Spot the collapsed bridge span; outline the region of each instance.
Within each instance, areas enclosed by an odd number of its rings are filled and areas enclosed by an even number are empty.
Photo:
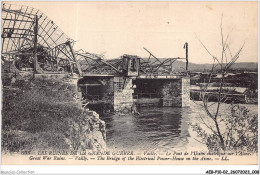
[[[134,103],[148,103],[165,106],[188,106],[184,103],[189,100],[188,52],[188,43],[183,44],[187,55],[185,58],[176,57],[174,58],[158,58],[146,48],[143,49],[148,53],[149,57],[144,58],[134,55],[123,55],[116,59],[104,59],[103,55],[91,53],[81,50],[75,52],[74,47],[75,41],[67,36],[54,22],[43,13],[40,10],[26,6],[22,6],[4,3],[2,9],[1,58],[2,70],[6,73],[16,73],[26,71],[32,72],[37,75],[76,73],[80,77],[78,84],[80,90],[80,94],[92,104],[105,103],[112,104],[115,110],[118,110],[126,108],[130,109]],[[176,72],[173,65],[178,60],[186,60],[186,65],[181,72]]]

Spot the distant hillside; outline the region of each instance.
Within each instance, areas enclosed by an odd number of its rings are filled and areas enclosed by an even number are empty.
[[[258,63],[256,62],[237,62],[231,66],[230,70],[241,71],[252,71],[256,72],[258,69]],[[211,70],[212,66],[212,64],[198,64],[189,62],[189,63],[188,67],[189,71],[194,72],[200,72],[207,71]],[[175,70],[176,71],[181,71],[185,70],[186,64],[186,63],[187,62],[183,61],[176,60],[173,65],[173,67]],[[150,62],[154,62],[157,60],[154,58],[150,58]],[[165,58],[160,58],[161,62],[165,61],[167,59]],[[146,61],[149,59],[147,58],[141,58]],[[120,58],[117,58],[113,60],[116,60]]]
[[[230,69],[233,70],[240,70],[253,71],[257,71],[258,67],[258,63],[254,62],[238,62],[234,64],[233,64]],[[193,72],[201,72],[210,70],[212,68],[212,64],[198,64],[189,62],[188,69]],[[176,60],[173,65],[173,66],[176,71],[183,71],[183,67],[185,70],[186,64],[186,63],[187,62],[183,61]],[[150,59],[151,63],[152,62],[156,60],[153,58]],[[165,60],[167,60],[163,58],[159,59],[163,61]],[[146,60],[149,58],[143,58]]]
[[[258,63],[252,62],[240,62],[233,64],[230,69],[233,70],[240,70],[253,71],[257,71],[258,67]],[[212,64],[201,64],[189,63],[188,68],[191,71],[196,71],[200,72],[210,70],[212,68]],[[181,67],[185,68],[186,64],[186,62],[178,61],[179,60],[175,61],[173,66],[175,69],[176,70],[184,70]]]

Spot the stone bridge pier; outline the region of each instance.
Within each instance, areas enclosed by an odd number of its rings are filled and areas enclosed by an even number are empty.
[[[87,99],[90,105],[101,105],[102,108],[106,108],[106,106],[110,106],[115,111],[121,111],[126,110],[130,111],[132,106],[134,103],[138,106],[170,107],[188,107],[190,99],[190,81],[189,77],[160,77],[154,78],[134,77],[114,76],[116,77],[108,76],[98,76],[94,77],[85,77],[79,80],[78,84],[83,98]]]
[[[78,83],[82,93],[82,97],[86,99],[89,103],[89,105],[97,105],[106,110],[106,108],[113,108],[114,111],[130,111],[134,103],[137,106],[147,106],[170,107],[184,107],[189,106],[190,96],[190,79],[186,72],[177,74],[172,71],[167,73],[161,72],[157,73],[153,72],[146,72],[145,68],[140,69],[143,65],[147,65],[147,62],[141,64],[141,58],[136,56],[124,55],[121,60],[116,66],[113,66],[109,63],[105,63],[117,73],[103,74],[86,74],[80,79]],[[158,70],[162,64],[156,57],[159,66],[155,66]],[[168,66],[172,67],[172,61]],[[162,69],[165,71],[166,64]],[[171,62],[171,59],[167,60]]]
[[[190,78],[186,77],[176,79],[172,78],[167,79],[161,78],[163,79],[155,79],[133,78],[126,78],[125,80],[121,77],[117,77],[115,83],[117,83],[119,78],[121,78],[124,83],[124,88],[119,91],[116,89],[114,96],[114,109],[119,111],[125,109],[125,108],[130,109],[134,102],[139,106],[144,106],[167,107],[188,107],[190,100]]]

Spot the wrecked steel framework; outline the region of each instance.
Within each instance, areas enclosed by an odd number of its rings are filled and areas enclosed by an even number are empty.
[[[51,72],[59,72],[76,71],[80,73],[79,68],[75,59],[73,48],[74,41],[67,36],[55,23],[39,10],[26,6],[21,6],[3,3],[2,8],[2,36],[1,34],[2,46],[1,51],[2,64],[11,63],[19,70],[35,69],[33,70],[38,73]]]
[[[188,43],[185,43],[184,47],[186,48],[186,58],[174,58],[160,59],[155,56],[145,48],[149,55],[149,58],[144,59],[133,55],[124,55],[119,58],[110,60],[105,60],[102,55],[86,52],[82,50],[74,51],[73,46],[75,42],[64,33],[55,23],[39,10],[30,7],[4,3],[2,6],[2,30],[1,39],[2,43],[1,54],[1,62],[5,72],[24,71],[33,71],[36,73],[60,73],[73,72],[77,73],[81,76],[98,75],[132,76],[138,69],[138,75],[133,76],[156,74],[159,75],[171,74],[174,61],[181,59],[186,60],[186,67],[183,72],[187,74],[188,66]],[[129,67],[128,64],[132,64]]]
[[[138,56],[134,55],[129,55],[125,54],[119,58],[107,60],[103,59],[103,55],[94,54],[94,53],[85,52],[82,50],[75,52],[76,58],[79,64],[84,76],[99,75],[105,75],[128,76],[152,75],[169,75],[173,74],[173,65],[176,60],[186,60],[186,66],[183,70],[183,72],[178,72],[179,75],[187,75],[188,67],[188,43],[185,43],[186,53],[186,58],[158,58],[145,48],[144,48],[149,54],[149,58],[142,58]],[[132,73],[138,71],[138,75]]]

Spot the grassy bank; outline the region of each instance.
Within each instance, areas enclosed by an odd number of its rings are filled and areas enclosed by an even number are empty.
[[[84,112],[73,98],[74,94],[71,86],[67,83],[61,81],[39,80],[29,81],[21,80],[17,80],[10,85],[11,80],[3,80],[3,96],[2,119],[2,151],[7,152],[19,152],[23,150],[33,151],[36,150],[46,150],[69,149],[71,145],[69,139],[72,137],[71,132],[71,121],[78,121],[82,117]],[[91,115],[87,118],[91,119]]]

